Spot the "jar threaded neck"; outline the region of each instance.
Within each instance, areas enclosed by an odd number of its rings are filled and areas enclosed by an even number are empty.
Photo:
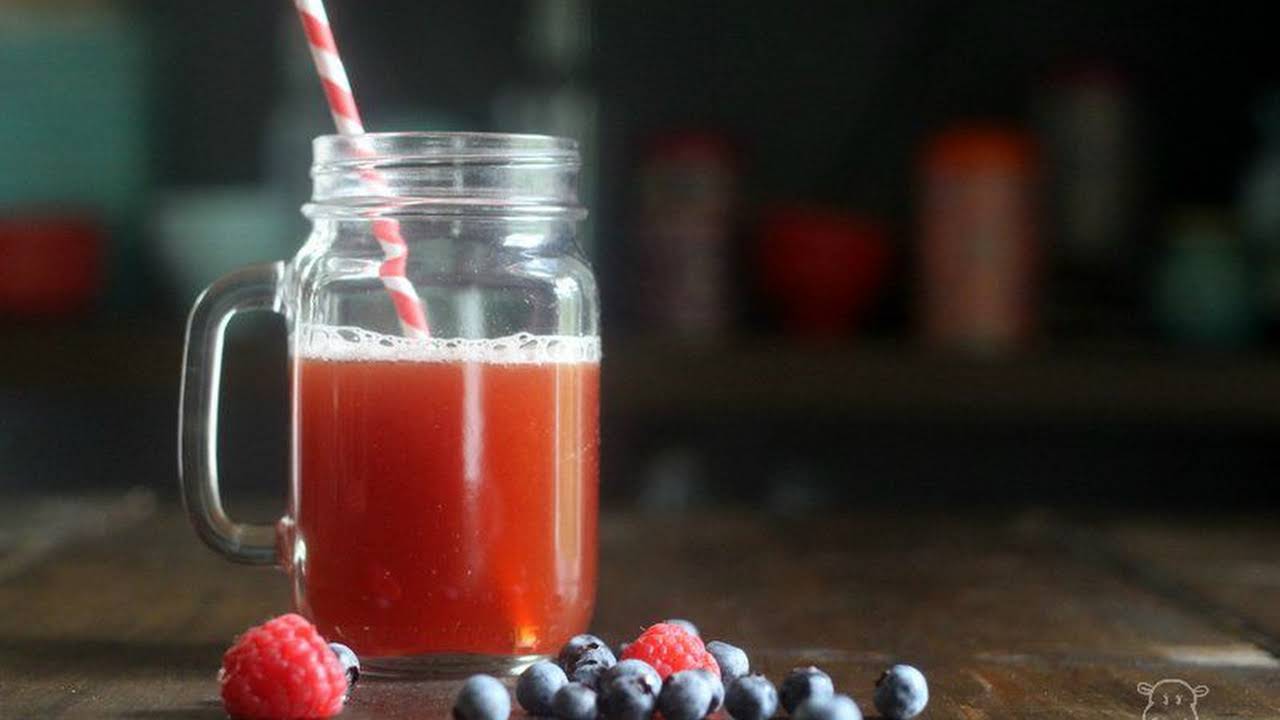
[[[388,215],[483,215],[551,217],[559,216],[580,217],[585,214],[577,195],[577,176],[580,164],[576,141],[551,136],[478,133],[374,133],[357,136],[327,135],[314,139],[313,196],[304,211],[309,217],[374,217]]]

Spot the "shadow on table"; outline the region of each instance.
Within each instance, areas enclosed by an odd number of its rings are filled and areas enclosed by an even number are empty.
[[[111,677],[148,678],[179,674],[201,674],[213,679],[226,646],[215,643],[190,643],[143,640],[131,641],[60,639],[0,636],[0,647],[6,651],[0,654],[0,676],[10,672],[43,676],[78,677],[88,678]]]
[[[225,720],[226,715],[220,703],[210,701],[199,705],[166,709],[159,709],[137,710],[126,713],[120,716],[132,720],[203,720],[212,719]]]

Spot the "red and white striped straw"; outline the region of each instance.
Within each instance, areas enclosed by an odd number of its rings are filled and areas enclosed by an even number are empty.
[[[341,135],[363,135],[364,131],[350,83],[337,49],[336,43],[321,0],[294,0],[323,89],[337,130]],[[372,223],[372,231],[383,251],[384,259],[379,270],[379,276],[394,305],[404,333],[408,337],[428,337],[429,331],[424,307],[415,289],[405,275],[408,247],[400,231],[399,221],[391,219],[375,219]],[[361,174],[371,184],[384,185],[382,178],[373,170]]]

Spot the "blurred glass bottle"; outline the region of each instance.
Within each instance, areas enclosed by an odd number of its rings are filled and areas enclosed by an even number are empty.
[[[629,248],[633,262],[627,291],[644,332],[696,341],[718,341],[730,332],[739,316],[734,268],[738,261],[735,241],[739,203],[739,163],[732,143],[721,134],[693,131],[676,131],[658,138],[645,149],[634,186],[637,193],[634,225],[634,241]]]
[[[333,130],[303,36],[297,30],[297,13],[290,9],[279,12],[276,31],[276,97],[268,113],[259,152],[260,178],[242,184],[171,187],[158,194],[150,209],[150,252],[162,271],[161,283],[168,289],[171,300],[184,310],[209,283],[235,268],[291,255],[307,232],[308,224],[298,209],[310,197],[311,138]]]
[[[1254,337],[1256,326],[1252,312],[1249,273],[1239,242],[1227,212],[1210,208],[1185,208],[1174,213],[1164,255],[1156,265],[1154,306],[1157,322],[1170,338],[1182,344],[1210,348],[1232,348],[1242,346]]]
[[[921,157],[921,233],[918,308],[925,338],[932,345],[994,355],[1023,346],[1038,329],[1040,226],[1037,204],[1037,161],[1033,140],[1022,130],[990,125],[961,125],[933,137]]]
[[[1280,89],[1272,89],[1258,101],[1255,113],[1255,120],[1260,137],[1260,144],[1242,183],[1239,205],[1239,215],[1243,237],[1255,276],[1258,311],[1271,336],[1280,336]]]
[[[494,124],[497,131],[549,134],[569,137],[578,140],[582,166],[579,175],[579,196],[584,207],[595,208],[598,171],[598,100],[588,81],[592,46],[591,6],[589,0],[528,0],[524,37],[527,62],[526,76],[516,83],[500,90],[493,101]],[[597,258],[593,217],[589,216],[581,226],[578,236],[579,244],[590,259]]]
[[[290,7],[281,9],[276,28],[276,57],[277,91],[267,119],[262,151],[263,170],[268,191],[278,200],[281,221],[289,229],[288,238],[304,238],[310,226],[298,209],[309,200],[311,193],[311,180],[309,173],[312,155],[312,138],[334,132],[332,121],[325,109],[327,104],[313,65],[303,34],[298,31],[296,11]],[[289,256],[290,250],[272,257]]]
[[[1133,306],[1132,288],[1135,220],[1141,194],[1136,149],[1136,115],[1129,82],[1118,70],[1102,62],[1075,66],[1052,77],[1043,89],[1039,109],[1039,132],[1044,147],[1048,189],[1048,241],[1050,261],[1048,323],[1056,329],[1075,335],[1130,331],[1134,328],[1115,327],[1135,315],[1118,310]]]

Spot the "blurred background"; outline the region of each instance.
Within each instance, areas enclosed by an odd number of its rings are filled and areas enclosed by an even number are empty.
[[[593,215],[582,237],[604,290],[603,488],[607,504],[664,512],[726,502],[794,514],[828,506],[1030,506],[1175,510],[1273,508],[1274,448],[1280,428],[1280,76],[1271,29],[1250,3],[1153,1],[679,2],[334,0],[328,8],[369,129],[541,131],[580,138],[587,163],[582,189]],[[230,268],[291,255],[303,239],[311,136],[329,132],[329,118],[289,2],[44,1],[0,3],[0,498],[27,491],[113,494],[138,486],[176,497],[176,410],[183,316],[199,289]],[[283,328],[252,318],[233,327],[224,394],[223,476],[232,496],[283,495],[287,468]]]

